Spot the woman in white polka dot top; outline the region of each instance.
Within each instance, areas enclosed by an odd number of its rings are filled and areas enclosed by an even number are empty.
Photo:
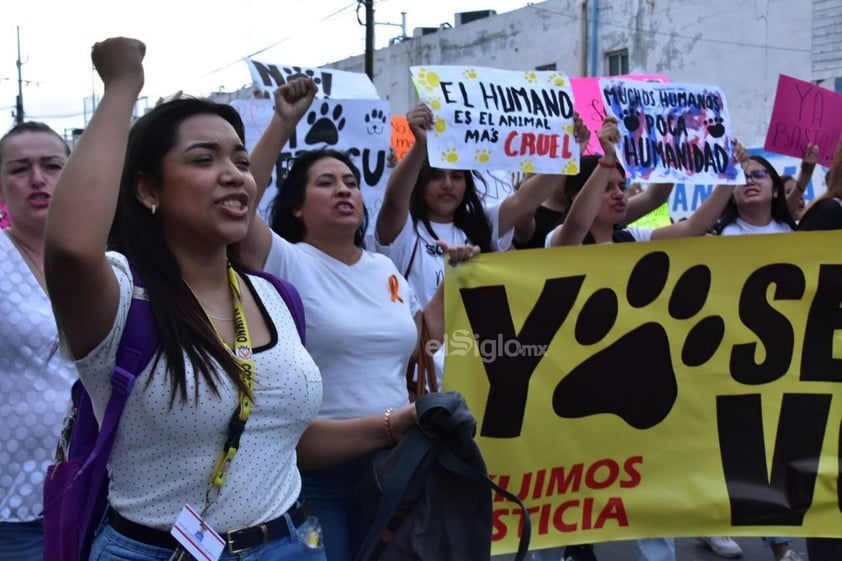
[[[43,278],[43,242],[47,211],[55,185],[70,152],[64,140],[44,123],[25,122],[14,127],[0,139],[0,202],[4,202],[12,222],[10,227],[0,233],[0,414],[4,427],[0,444],[0,560],[42,560],[42,485],[47,466],[51,463],[62,421],[69,408],[70,387],[76,378],[75,366],[58,353],[58,334]]]
[[[91,58],[105,85],[103,97],[59,180],[49,215],[45,251],[47,281],[66,349],[74,358],[97,415],[101,417],[110,392],[109,379],[134,286],[129,264],[137,270],[152,306],[161,349],[139,377],[121,418],[110,458],[109,517],[95,538],[90,559],[169,559],[177,545],[169,532],[187,504],[201,513],[204,523],[221,534],[226,546],[220,560],[241,559],[238,551],[268,559],[324,559],[324,549],[308,529],[299,502],[301,479],[297,465],[319,468],[341,463],[390,445],[415,423],[413,406],[345,421],[314,420],[322,398],[321,374],[299,338],[292,317],[279,294],[267,280],[248,274],[229,253],[229,246],[245,237],[256,193],[240,115],[230,106],[187,97],[160,104],[130,126],[133,107],[143,85],[145,45],[135,39],[115,38],[94,45]],[[226,439],[231,415],[247,392],[253,400],[239,446],[218,494],[208,483]],[[110,234],[112,252],[102,253]],[[289,96],[307,96],[309,92],[294,90]]]

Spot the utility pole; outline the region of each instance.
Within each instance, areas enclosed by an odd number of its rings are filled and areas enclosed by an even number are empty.
[[[373,77],[374,32],[374,10],[373,6],[374,0],[362,0],[365,5],[366,17],[365,57],[365,72],[372,81]]]
[[[23,98],[22,91],[22,74],[21,70],[22,64],[20,50],[20,36],[19,25],[17,28],[17,61],[16,61],[18,73],[18,93],[16,101],[16,124],[21,124],[24,120]]]

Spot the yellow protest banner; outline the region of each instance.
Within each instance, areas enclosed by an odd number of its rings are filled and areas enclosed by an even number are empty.
[[[842,536],[839,487],[842,359],[842,232],[801,232],[781,235],[694,238],[674,241],[527,250],[485,255],[446,272],[446,355],[444,387],[461,391],[478,421],[477,439],[494,481],[521,497],[531,513],[533,548],[640,537],[719,535]],[[495,496],[493,552],[514,552],[522,521],[517,506]]]

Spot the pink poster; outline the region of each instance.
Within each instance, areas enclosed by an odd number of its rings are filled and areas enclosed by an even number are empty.
[[[779,154],[802,158],[807,144],[819,144],[819,156],[818,163],[829,168],[831,164],[836,146],[842,136],[842,95],[814,84],[784,75],[780,75],[775,100],[764,147],[765,150]]]
[[[601,128],[603,120],[606,114],[602,97],[599,86],[600,77],[580,77],[570,79],[574,95],[574,107],[579,113],[585,124],[591,131],[591,137],[587,148],[584,153],[589,154],[601,153],[602,151],[595,133]],[[620,78],[645,81],[667,82],[667,78],[662,75],[655,75],[635,74],[631,75],[613,76],[613,78]]]

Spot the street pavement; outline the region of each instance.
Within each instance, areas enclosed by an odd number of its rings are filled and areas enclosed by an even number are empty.
[[[594,551],[598,561],[640,561],[634,540],[601,543],[594,546]],[[675,542],[676,546],[676,561],[723,561],[723,558],[715,555],[701,542],[694,538],[677,538]],[[769,547],[763,544],[760,537],[736,537],[735,540],[743,550],[742,561],[774,561],[774,557]],[[801,538],[793,538],[789,546],[800,555],[804,561],[808,561],[805,540]],[[559,557],[555,555],[549,556],[547,550],[538,555],[529,556],[527,561],[561,561]],[[491,557],[493,561],[511,561],[515,559],[513,555]]]

